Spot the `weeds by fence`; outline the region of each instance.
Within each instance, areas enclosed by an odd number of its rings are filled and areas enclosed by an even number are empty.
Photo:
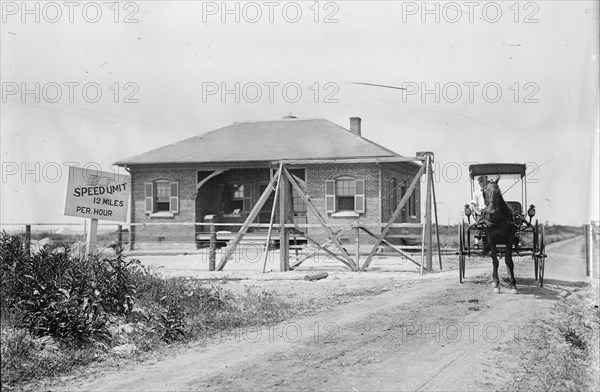
[[[258,290],[249,290],[241,297],[219,287],[185,279],[165,279],[152,275],[134,259],[126,257],[120,252],[110,258],[97,255],[81,257],[73,255],[68,248],[44,249],[30,252],[25,248],[22,237],[0,233],[0,251],[1,369],[3,390],[10,390],[36,378],[61,374],[71,369],[111,355],[120,355],[125,347],[131,353],[148,351],[160,345],[182,340],[204,338],[235,328],[278,322],[299,309],[288,304],[272,293]]]

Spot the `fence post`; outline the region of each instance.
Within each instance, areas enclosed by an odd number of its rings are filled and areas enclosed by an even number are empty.
[[[289,208],[288,191],[289,183],[286,177],[282,175],[280,178],[280,185],[278,182],[279,192],[280,222],[280,271],[282,272],[289,271],[289,237],[288,229],[284,227],[288,220],[287,220]],[[273,204],[277,201],[273,200]],[[283,170],[282,166],[281,170]]]
[[[586,271],[586,276],[590,276],[591,264],[592,261],[590,255],[590,233],[591,225],[587,224],[582,225],[584,229],[585,245],[585,249]]]
[[[119,250],[122,249],[122,225],[118,225],[117,228],[117,246]],[[117,250],[116,248],[115,250]]]
[[[356,252],[355,256],[356,258],[356,262],[357,270],[360,271],[359,259],[360,257],[360,228],[358,225],[356,228]]]
[[[217,242],[215,225],[211,224],[209,228],[210,228],[210,232],[209,253],[209,271],[214,271],[215,269],[216,255],[216,242]]]
[[[427,272],[432,272],[433,270],[432,264],[433,256],[432,222],[432,179],[430,178],[432,175],[432,169],[431,165],[432,161],[432,155],[427,154],[425,163],[426,167],[425,171],[426,185],[426,195],[425,230],[426,262],[426,266],[425,268]]]
[[[97,249],[97,237],[98,219],[90,218],[90,226],[89,230],[87,234],[86,247],[86,254],[87,256],[91,255],[95,253]]]
[[[31,225],[25,225],[25,250],[29,256],[31,249]]]

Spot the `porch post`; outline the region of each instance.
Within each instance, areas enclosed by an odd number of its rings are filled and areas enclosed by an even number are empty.
[[[216,229],[214,223],[210,225],[210,231],[209,254],[209,271],[213,271],[215,270],[216,258],[216,248],[217,242]]]
[[[432,182],[430,177],[432,176],[431,169],[431,155],[427,153],[426,158],[426,173],[425,171],[426,179],[426,203],[425,226],[426,255],[426,270],[430,273],[432,270],[432,255],[433,251],[432,242],[432,194],[431,188]]]
[[[288,198],[288,181],[286,176],[280,175],[279,192],[280,201],[279,199],[280,213],[280,271],[282,272],[289,271],[289,240],[288,229],[284,227],[287,222],[288,210],[289,205]],[[279,170],[283,172],[283,163]]]

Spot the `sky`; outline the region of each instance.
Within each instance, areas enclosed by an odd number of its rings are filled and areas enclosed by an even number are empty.
[[[541,222],[576,225],[598,219],[599,81],[598,49],[599,23],[598,1],[513,1],[481,2],[387,1],[205,2],[195,1],[69,2],[2,1],[0,44],[2,96],[0,116],[2,177],[0,223],[77,223],[82,219],[63,216],[69,165],[123,173],[113,162],[240,121],[275,120],[289,114],[302,118],[325,118],[348,129],[350,116],[362,117],[362,135],[404,156],[415,156],[417,151],[432,151],[435,155],[435,184],[440,224],[457,223],[464,204],[470,200],[469,163],[516,162],[528,164],[527,204],[535,204]]]

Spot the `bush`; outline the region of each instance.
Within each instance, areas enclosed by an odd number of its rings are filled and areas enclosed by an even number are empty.
[[[18,326],[26,329],[36,336],[52,336],[66,343],[80,345],[109,338],[106,326],[108,313],[126,314],[132,310],[135,292],[135,287],[131,282],[132,265],[138,263],[134,260],[128,262],[120,253],[113,259],[102,259],[96,256],[78,258],[71,256],[68,248],[61,252],[53,252],[43,249],[31,255],[25,250],[20,237],[12,237],[3,232],[0,238],[0,276],[2,291],[1,307],[3,312],[9,311],[21,315],[18,321]]]
[[[21,238],[0,233],[0,306],[2,321],[2,387],[11,388],[36,378],[64,373],[76,366],[85,364],[102,357],[111,345],[130,345],[137,351],[149,351],[161,344],[209,337],[231,329],[281,321],[292,312],[291,306],[270,292],[248,289],[244,295],[236,296],[219,286],[206,286],[197,281],[183,278],[162,279],[141,268],[139,261],[126,258],[119,251],[114,258],[102,258],[98,256],[74,257],[68,247],[53,250],[43,249],[32,254],[26,251]]]

